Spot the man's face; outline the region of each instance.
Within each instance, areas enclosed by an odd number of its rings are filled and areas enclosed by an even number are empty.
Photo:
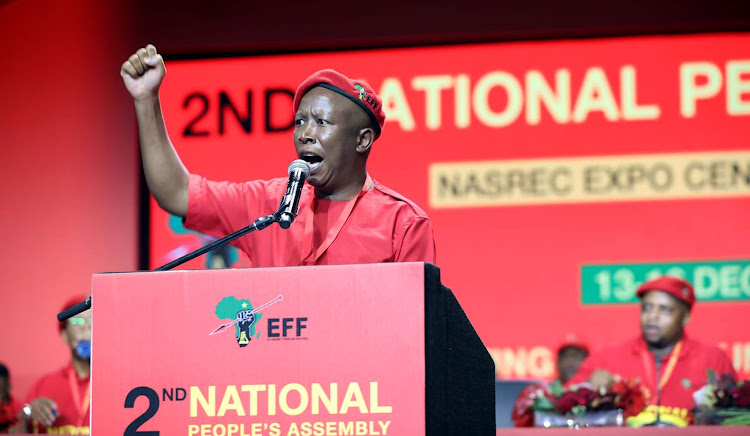
[[[66,321],[66,325],[62,333],[63,339],[73,351],[79,343],[84,340],[89,341],[91,340],[91,311],[87,310]]]
[[[358,140],[360,131],[369,125],[369,121],[364,111],[346,97],[322,87],[317,87],[310,90],[302,99],[295,118],[294,140],[298,158],[306,161],[312,166],[308,182],[318,190],[329,194],[334,193],[350,184],[357,175],[355,162],[360,154],[367,150],[358,150]]]
[[[655,290],[646,292],[641,299],[641,313],[640,317],[642,336],[648,344],[657,347],[664,347],[675,343],[682,337],[684,328],[689,320],[690,314],[685,306],[669,294],[662,291]]]
[[[572,346],[563,348],[558,354],[557,359],[557,370],[561,383],[565,383],[573,377],[578,370],[583,361],[587,357],[587,353],[583,349]]]

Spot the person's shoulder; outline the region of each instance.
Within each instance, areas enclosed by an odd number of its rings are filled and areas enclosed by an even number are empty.
[[[425,211],[422,209],[414,202],[403,195],[377,181],[374,180],[374,185],[373,190],[378,193],[383,201],[397,205],[414,215],[414,217],[429,219]]]
[[[267,180],[260,180],[253,182],[245,182],[248,183],[261,183],[267,185],[271,189],[275,190],[281,188],[285,190],[288,183],[288,178],[278,177],[280,178],[275,178]]]
[[[686,347],[690,350],[699,354],[705,356],[712,358],[724,360],[724,359],[729,360],[727,353],[717,345],[699,340],[689,337],[684,339]]]
[[[210,184],[216,187],[228,187],[232,186],[243,187],[249,187],[258,186],[271,187],[286,186],[288,179],[286,178],[260,179],[240,182],[223,180],[213,180],[196,173],[190,173],[189,177],[196,182],[206,184]]]
[[[279,189],[286,189],[288,179],[279,177],[279,178],[266,179],[262,179],[240,182],[236,184],[245,188],[261,187],[267,190],[271,190],[275,191]]]
[[[68,365],[44,374],[37,379],[33,384],[28,397],[38,397],[48,395],[47,390],[51,388],[52,390],[58,385],[62,383],[67,383],[67,377],[69,365]],[[33,398],[29,398],[29,400],[33,400]]]

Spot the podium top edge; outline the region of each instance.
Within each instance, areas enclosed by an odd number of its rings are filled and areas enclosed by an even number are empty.
[[[307,269],[311,268],[320,269],[338,269],[356,267],[398,267],[395,265],[414,265],[416,264],[425,265],[426,268],[430,269],[434,268],[440,270],[437,265],[427,262],[390,262],[388,263],[374,263],[352,264],[324,265],[302,266],[287,266],[265,267],[232,268],[212,269],[181,269],[164,271],[146,270],[122,271],[114,271],[93,273],[93,276],[98,276],[118,274],[135,274],[158,273],[162,274],[169,273],[201,273],[219,271],[238,271],[261,270],[298,269]]]

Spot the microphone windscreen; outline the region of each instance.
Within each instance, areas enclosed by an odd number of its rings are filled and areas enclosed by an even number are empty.
[[[288,168],[288,174],[291,175],[294,170],[302,170],[304,175],[305,179],[309,176],[311,170],[309,164],[305,161],[300,159],[296,159],[290,164]]]

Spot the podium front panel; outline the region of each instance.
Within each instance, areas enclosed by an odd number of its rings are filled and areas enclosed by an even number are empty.
[[[92,430],[98,435],[202,435],[228,436],[425,435],[424,265],[414,263],[196,271],[152,272],[94,275],[93,284]]]

